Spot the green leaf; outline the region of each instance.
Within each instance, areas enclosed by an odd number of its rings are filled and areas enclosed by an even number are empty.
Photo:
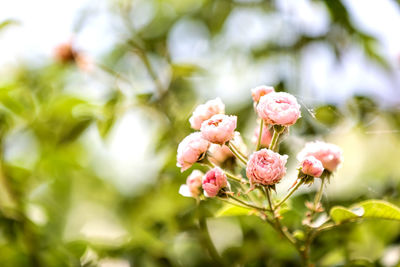
[[[389,220],[400,220],[400,208],[388,202],[380,200],[367,200],[353,205],[350,209],[343,207],[339,206],[333,207],[330,211],[330,215],[332,219],[336,223],[341,223],[350,220],[358,218],[388,219]]]
[[[350,210],[344,207],[340,206],[334,206],[330,211],[330,215],[333,221],[335,221],[335,223],[341,223],[341,222],[356,218],[359,216],[357,215]]]
[[[223,207],[216,213],[216,217],[220,217],[235,216],[239,216],[250,215],[252,211],[252,210],[243,207],[233,206],[228,205]]]
[[[383,219],[396,220],[400,220],[400,208],[388,202],[381,200],[369,200],[359,203],[359,204],[364,210],[363,218],[374,218]]]

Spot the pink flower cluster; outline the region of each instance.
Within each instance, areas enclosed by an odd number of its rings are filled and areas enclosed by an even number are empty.
[[[204,104],[198,106],[189,120],[191,127],[196,130],[201,130],[185,137],[179,145],[177,153],[177,165],[183,172],[191,167],[194,163],[199,162],[212,168],[205,174],[195,169],[188,177],[185,186],[189,196],[200,199],[203,194],[208,197],[227,197],[231,193],[227,178],[248,184],[253,188],[257,186],[273,186],[280,182],[285,175],[288,156],[279,154],[279,144],[282,140],[282,136],[288,132],[288,127],[294,124],[301,116],[299,104],[293,95],[281,92],[275,92],[273,87],[262,85],[251,90],[255,108],[259,118],[263,125],[260,142],[264,148],[254,152],[248,157],[247,148],[238,131],[236,131],[237,121],[237,116],[225,115],[225,106],[219,98],[208,101]],[[319,141],[307,143],[297,157],[300,162],[299,175],[300,179],[312,177],[321,177],[325,169],[328,175],[335,170],[342,160],[342,153],[340,148],[335,145]],[[246,167],[246,178],[238,177],[218,167],[229,157],[236,157],[241,164]],[[257,144],[260,133],[260,126],[257,126],[252,139],[253,143]],[[233,167],[230,171],[237,169]]]

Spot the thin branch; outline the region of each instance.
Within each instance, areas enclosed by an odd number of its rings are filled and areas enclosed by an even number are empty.
[[[237,158],[245,165],[247,165],[247,160],[242,157],[235,149],[232,145],[231,142],[228,142],[227,145],[228,147],[235,156]]]
[[[261,141],[263,130],[264,122],[261,118],[259,133],[257,145],[256,150],[257,152],[260,148],[261,146]]]
[[[295,187],[288,193],[287,194],[278,204],[276,204],[275,208],[279,207],[280,206],[295,192],[304,182],[304,180],[301,180],[301,181],[297,183]]]
[[[250,208],[256,209],[262,211],[267,211],[272,212],[272,210],[270,209],[265,208],[257,206],[251,203],[246,202],[237,198],[233,196],[228,195],[229,197],[238,202]]]

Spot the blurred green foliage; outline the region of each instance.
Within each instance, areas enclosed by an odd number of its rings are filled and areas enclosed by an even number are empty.
[[[182,18],[192,18],[203,22],[212,37],[218,36],[233,10],[240,8],[254,8],[266,13],[279,15],[275,1],[191,0],[154,0],[155,14],[145,27],[137,29],[133,26],[131,14],[135,8],[134,0],[109,1],[109,12],[121,22],[118,31],[122,33],[117,45],[94,64],[100,74],[99,83],[104,82],[107,92],[101,101],[94,101],[75,93],[86,90],[80,82],[85,74],[74,62],[51,61],[40,64],[21,64],[8,78],[0,77],[0,212],[0,266],[107,266],[127,266],[198,266],[299,266],[297,252],[259,218],[247,216],[228,219],[210,218],[221,206],[210,199],[197,206],[194,200],[180,196],[178,190],[188,174],[180,172],[176,165],[176,149],[178,144],[190,131],[187,121],[194,106],[204,100],[192,80],[208,73],[200,65],[172,62],[167,40],[174,24]],[[381,108],[373,99],[366,96],[354,96],[341,105],[323,104],[301,110],[304,118],[291,130],[295,136],[332,138],[352,152],[345,155],[346,168],[336,176],[338,189],[331,191],[325,204],[329,207],[340,205],[349,206],[352,202],[374,197],[399,203],[400,170],[394,165],[384,165],[389,161],[398,162],[400,111],[396,109]],[[124,115],[131,110],[140,111],[145,122],[157,125],[151,145],[151,153],[163,155],[162,163],[153,182],[133,192],[121,192],[114,182],[99,171],[102,163],[97,161],[87,144],[90,130],[98,133],[105,145],[109,142],[110,134]],[[312,248],[312,260],[320,266],[383,266],[383,258],[388,248],[395,249],[400,256],[400,228],[398,223],[370,221],[362,224],[348,225],[321,234]],[[329,30],[323,35],[314,36],[298,32],[293,43],[270,42],[251,48],[249,52],[254,63],[281,53],[295,58],[307,47],[314,43],[326,42],[332,49],[339,61],[349,43],[357,45],[375,63],[387,70],[388,65],[376,47],[378,41],[355,26],[344,3],[336,1],[321,1],[330,16]],[[292,227],[298,227],[301,222],[300,214],[307,211],[303,203],[311,198],[306,192],[295,196],[291,210],[284,214],[283,222]],[[246,105],[226,108],[239,117],[239,129],[244,131],[253,125],[253,109],[250,97]],[[136,69],[143,69],[151,84],[147,90],[138,90],[135,73]],[[165,62],[171,70],[171,78],[168,83],[161,81],[157,61]],[[211,237],[222,259],[219,263],[208,249],[210,240],[204,229],[206,223],[210,227]],[[354,175],[354,182],[344,195],[337,191],[345,191],[339,184],[347,174]],[[276,90],[295,92],[296,88],[286,78],[282,78]],[[91,12],[84,12],[75,25],[78,32]],[[13,28],[14,20],[0,21],[0,31]],[[367,135],[386,128],[396,130],[384,135]],[[283,150],[293,158],[296,152],[290,145],[284,145]],[[17,158],[8,155],[13,150],[22,151]],[[381,157],[383,162],[376,162],[375,157]]]

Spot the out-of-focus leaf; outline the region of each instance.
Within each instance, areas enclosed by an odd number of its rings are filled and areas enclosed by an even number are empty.
[[[174,64],[172,65],[173,75],[173,79],[174,79],[191,75],[196,72],[202,70],[199,66],[191,64]]]
[[[371,114],[372,116],[377,110],[377,105],[372,99],[365,96],[354,96],[353,98],[349,100],[346,104],[348,109],[357,119],[360,123],[365,123],[369,121],[370,121]]]
[[[396,220],[400,221],[400,208],[388,202],[381,200],[368,200],[354,205],[349,209],[339,206],[331,208],[330,214],[331,218],[337,223],[342,223],[342,222],[358,218],[368,218],[381,219]]]
[[[326,106],[321,106],[315,109],[315,115],[317,120],[322,123],[328,126],[333,126],[337,123],[338,123],[341,116],[341,115],[336,107],[332,105],[324,105]]]
[[[4,29],[9,26],[14,25],[16,25],[20,23],[16,20],[12,19],[7,19],[1,22],[0,23],[0,31]]]
[[[246,208],[236,206],[232,206],[228,205],[230,206],[225,206],[220,209],[216,214],[216,217],[220,217],[235,216],[239,216],[250,215],[252,211]]]
[[[90,124],[92,122],[92,118],[88,118],[76,122],[76,123],[72,125],[72,127],[63,132],[61,136],[60,135],[59,143],[66,143],[74,140],[78,138],[87,128]]]
[[[100,134],[103,138],[107,137],[108,134],[114,123],[116,119],[117,108],[119,103],[122,98],[122,94],[118,91],[116,91],[116,92],[107,102],[104,106],[102,113],[102,118],[101,118],[97,120],[97,126]]]

